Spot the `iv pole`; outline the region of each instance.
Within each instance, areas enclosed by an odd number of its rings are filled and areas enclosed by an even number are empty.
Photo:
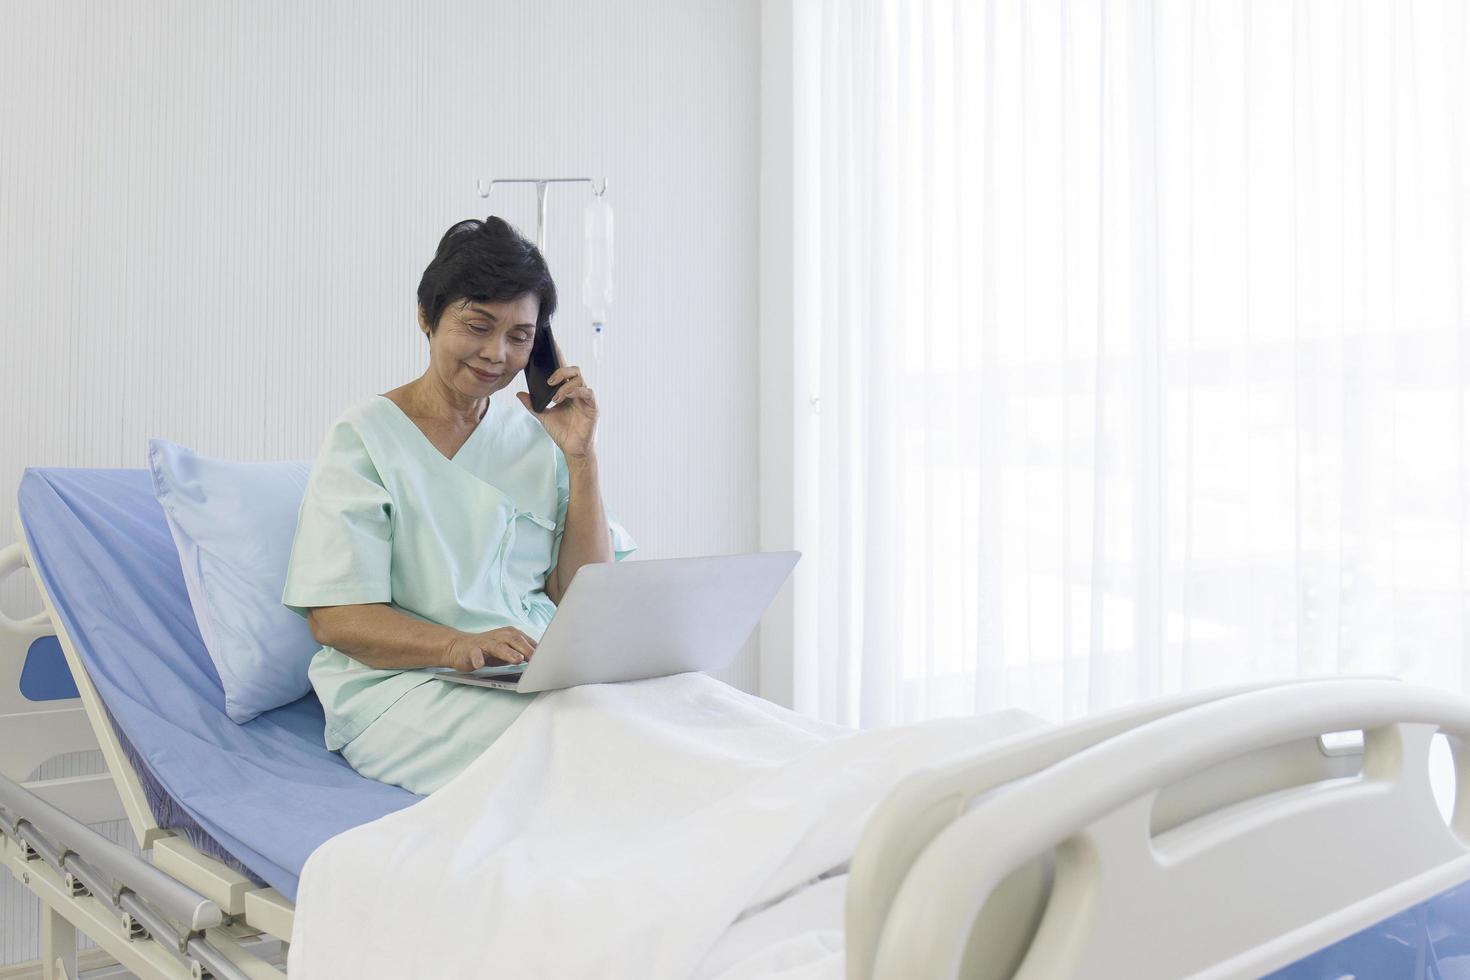
[[[487,185],[477,177],[476,183],[477,191],[482,198],[487,198],[496,183],[535,183],[537,188],[538,211],[536,241],[537,248],[545,255],[545,233],[548,187],[550,183],[564,182],[592,184],[596,188],[597,182],[591,178],[499,178],[490,180]],[[594,190],[594,195],[600,197],[606,192],[608,182],[605,177],[601,182],[601,187]]]
[[[496,183],[535,183],[537,193],[537,218],[536,247],[545,256],[546,219],[549,183],[586,183],[592,185],[594,196],[601,198],[607,189],[608,181],[604,177],[599,188],[594,178],[493,178],[487,184],[480,179],[476,178],[476,188],[480,197],[487,198]],[[600,375],[602,335],[599,331],[593,338],[593,381]]]

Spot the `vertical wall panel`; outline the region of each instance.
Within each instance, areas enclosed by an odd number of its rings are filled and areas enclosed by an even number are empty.
[[[455,220],[497,212],[534,235],[534,190],[498,187],[487,202],[475,193],[476,176],[607,176],[616,217],[616,300],[600,373],[591,375],[590,328],[580,304],[582,189],[552,188],[547,254],[562,297],[557,336],[570,359],[586,367],[604,410],[599,439],[605,495],[650,558],[756,550],[756,274],[759,12],[755,2],[644,2],[196,3],[154,2],[5,2],[0,8],[0,547],[13,540],[14,493],[25,466],[142,467],[147,438],[160,435],[215,456],[257,460],[312,457],[329,422],[347,404],[415,378],[426,366],[426,347],[414,324],[414,289],[440,235]],[[0,584],[0,610],[17,617],[40,607],[31,582],[16,575]],[[755,690],[754,639],[726,679]]]

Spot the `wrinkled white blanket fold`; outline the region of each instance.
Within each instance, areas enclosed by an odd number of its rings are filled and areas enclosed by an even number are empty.
[[[904,773],[956,752],[1039,723],[1033,716],[1014,712],[863,731],[812,721],[698,672],[643,681],[585,686],[547,693],[536,700],[486,752],[451,782],[422,802],[331,838],[313,853],[302,872],[289,957],[292,980],[506,977],[686,978],[696,975],[705,956],[741,914],[797,890],[848,861],[871,809]]]

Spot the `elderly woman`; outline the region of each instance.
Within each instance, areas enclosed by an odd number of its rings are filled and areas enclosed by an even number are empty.
[[[576,366],[563,366],[548,378],[557,391],[554,405],[538,415],[523,391],[512,408],[493,397],[527,367],[536,330],[547,330],[556,306],[556,289],[540,252],[502,219],[459,222],[445,234],[418,287],[418,322],[430,345],[429,367],[420,378],[349,407],[331,426],[313,468],[299,514],[282,603],[306,617],[320,649],[310,662],[309,677],[326,713],[325,741],[360,773],[425,795],[443,785],[493,742],[538,695],[448,682],[418,668],[441,667],[467,672],[490,663],[528,661],[575,571],[586,563],[621,560],[637,546],[602,504],[594,436],[599,406]]]

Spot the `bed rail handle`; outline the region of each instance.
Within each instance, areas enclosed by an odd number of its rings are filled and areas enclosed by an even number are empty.
[[[966,811],[979,796],[998,791],[1084,749],[1152,721],[1222,699],[1291,684],[1373,679],[1398,683],[1395,677],[1371,675],[1349,678],[1333,675],[1245,682],[1151,699],[1042,729],[1028,729],[1001,740],[980,745],[969,752],[919,769],[899,781],[870,815],[852,859],[845,914],[847,941],[846,977],[850,980],[871,980],[881,932],[905,876],[927,846]],[[1003,956],[996,943],[1015,944],[1014,953],[1024,951],[1021,931],[1011,922],[987,945],[992,957]],[[1008,896],[1021,903],[1026,900],[1019,887]]]
[[[28,638],[44,634],[37,631],[50,632],[50,620],[48,614],[43,610],[22,620],[13,620],[0,611],[0,631]],[[19,541],[0,549],[0,581],[25,566],[24,551]]]
[[[0,775],[0,810],[8,811],[8,822],[14,830],[24,821],[58,845],[61,860],[70,851],[119,884],[134,892],[165,915],[194,931],[222,925],[224,914],[215,902],[199,894],[145,861],[125,850],[8,778]]]
[[[1431,688],[1374,680],[1341,679],[1329,682],[1288,685],[1211,702],[1136,728],[1064,759],[948,825],[922,853],[904,880],[879,941],[875,977],[957,977],[967,938],[989,894],[1013,868],[1098,827],[1105,843],[1132,842],[1128,857],[1152,844],[1149,819],[1157,791],[1195,772],[1251,751],[1329,732],[1364,731],[1364,779],[1356,782],[1351,799],[1379,800],[1395,794],[1413,802],[1434,804],[1428,788],[1427,755],[1432,727],[1448,736],[1455,750],[1456,802],[1449,824],[1418,812],[1414,847],[1460,861],[1470,850],[1470,699]],[[1075,952],[1086,938],[1086,903],[1056,918],[1059,947]],[[1068,857],[1076,865],[1096,866],[1096,852],[1090,837]],[[1074,888],[1069,897],[1092,900]]]

